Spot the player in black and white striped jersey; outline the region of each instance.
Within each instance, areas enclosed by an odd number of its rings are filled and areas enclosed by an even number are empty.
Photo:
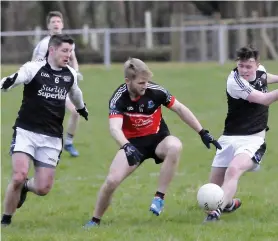
[[[268,84],[278,83],[278,76],[268,73],[265,69],[259,62],[259,54],[257,50],[251,47],[243,47],[237,51],[237,67],[231,71],[228,77],[226,91],[228,103],[228,111],[223,134],[218,140],[222,147],[222,150],[217,150],[216,155],[213,161],[210,177],[210,182],[217,184],[224,190],[225,196],[222,207],[218,210],[213,211],[209,213],[205,221],[214,221],[219,219],[222,212],[233,212],[241,206],[241,201],[233,198],[236,192],[238,180],[245,172],[258,170],[263,156],[266,150],[265,136],[268,129],[267,122],[268,124],[269,105],[278,100],[278,89],[268,93]]]
[[[38,43],[33,52],[32,60],[39,59],[43,59],[46,57],[49,41],[52,35],[59,34],[62,32],[63,26],[63,15],[58,10],[49,12],[46,20],[49,31],[49,35],[45,37]],[[71,156],[76,157],[80,155],[73,144],[73,139],[77,129],[79,120],[79,116],[75,109],[74,105],[72,103],[69,98],[66,98],[66,106],[68,110],[69,110],[71,114],[68,123],[67,132],[64,143],[64,149],[69,152]],[[75,52],[75,45],[74,43],[72,53],[70,59],[70,66],[74,68],[77,72],[78,81],[83,79],[82,75],[79,71],[79,67]]]
[[[55,174],[55,170],[58,164],[62,150],[63,122],[65,114],[65,106],[66,96],[68,96],[74,104],[79,114],[88,120],[88,113],[83,100],[83,95],[77,83],[77,74],[75,70],[68,65],[69,59],[74,41],[68,35],[52,35],[49,44],[49,54],[47,59],[39,61],[30,61],[23,65],[16,73],[1,80],[1,91],[7,91],[21,84],[24,84],[23,99],[17,118],[13,127],[14,131],[10,151],[12,158],[12,177],[6,192],[4,204],[4,213],[1,222],[2,225],[9,225],[16,208],[20,208],[25,201],[28,190],[39,196],[44,196],[51,190],[54,180]],[[33,161],[35,169],[35,173],[33,178],[28,179],[29,165],[29,161]]]

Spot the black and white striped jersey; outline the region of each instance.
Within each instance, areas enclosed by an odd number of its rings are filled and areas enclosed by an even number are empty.
[[[168,131],[168,128],[162,116],[162,112],[161,107],[163,105],[169,108],[174,104],[175,97],[170,94],[167,90],[160,86],[152,82],[149,82],[146,90],[144,95],[139,97],[137,100],[131,100],[126,83],[119,86],[113,94],[109,102],[109,118],[113,118],[118,117],[123,118],[123,125],[122,129],[127,139],[155,134],[162,130]]]
[[[41,61],[32,61],[28,62],[21,67],[18,72],[18,76],[12,88],[20,84],[24,84],[23,97],[21,106],[13,128],[19,127],[33,132],[55,137],[62,137],[63,133],[63,126],[62,126],[65,114],[65,103],[67,94],[69,94],[77,108],[84,108],[82,93],[77,84],[77,74],[75,70],[68,66],[60,69],[54,70],[45,59]]]
[[[250,82],[247,81],[241,77],[239,75],[237,68],[232,71],[228,77],[227,82],[227,87],[226,91],[228,107],[228,111],[225,123],[224,131],[223,135],[249,135],[257,133],[267,129],[268,117],[268,106],[263,105],[254,103],[250,103],[247,99],[250,93],[255,89],[262,92],[268,92],[267,79],[267,74],[265,69],[261,64],[256,73],[256,77],[254,81]]]

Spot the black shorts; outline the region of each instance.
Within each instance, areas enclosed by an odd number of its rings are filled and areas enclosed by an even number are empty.
[[[170,132],[167,130],[163,130],[165,131],[160,131],[159,133],[141,137],[131,138],[130,137],[129,142],[133,144],[143,155],[143,158],[140,164],[145,160],[151,158],[153,158],[154,159],[156,164],[159,164],[163,162],[165,160],[161,160],[155,153],[155,151],[159,143],[166,137],[170,135]]]

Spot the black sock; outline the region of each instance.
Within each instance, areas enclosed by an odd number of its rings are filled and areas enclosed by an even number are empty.
[[[159,198],[164,199],[165,194],[158,191],[155,193],[156,198],[157,197],[161,197]]]
[[[73,138],[75,136],[73,134],[67,133],[67,137],[69,138]]]
[[[94,217],[93,216],[92,221],[98,224],[100,224],[100,221],[102,221],[98,218]]]
[[[29,181],[28,177],[24,183],[23,188],[23,189],[28,192],[29,190],[27,183]]]
[[[3,214],[1,221],[1,224],[10,224],[11,222],[12,215],[9,215]]]

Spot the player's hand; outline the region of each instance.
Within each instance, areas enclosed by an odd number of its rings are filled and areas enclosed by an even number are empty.
[[[78,81],[82,81],[83,79],[83,75],[79,72],[77,70],[77,79]]]
[[[85,118],[85,120],[89,121],[88,120],[88,115],[89,113],[86,107],[86,104],[84,104],[84,108],[75,110],[81,115],[81,116]]]
[[[7,77],[1,80],[1,90],[5,90],[4,91],[9,89],[15,82],[18,75],[18,73],[15,73],[13,77]]]
[[[125,152],[128,162],[129,166],[137,165],[140,164],[141,160],[142,160],[143,156],[135,146],[134,146],[130,143],[126,143],[122,148]]]
[[[208,149],[210,149],[210,144],[213,144],[217,149],[221,150],[222,148],[220,144],[219,144],[217,140],[215,140],[213,136],[211,134],[210,135],[208,130],[202,129],[199,133],[200,136],[203,142]]]

